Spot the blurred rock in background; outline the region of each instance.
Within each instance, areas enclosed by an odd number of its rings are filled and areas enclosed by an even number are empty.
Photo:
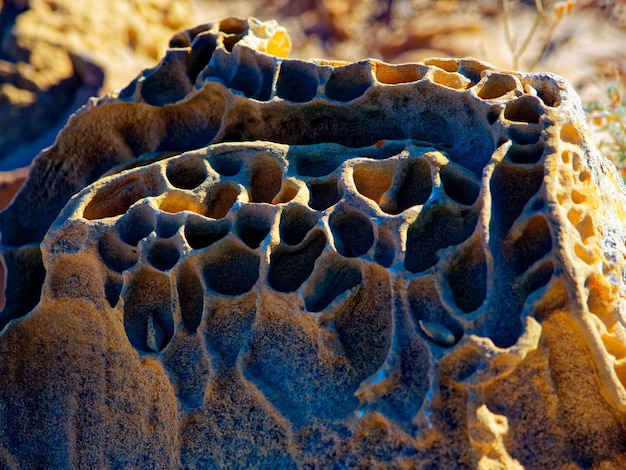
[[[42,148],[51,145],[70,115],[92,96],[101,95],[122,87],[143,69],[154,66],[163,55],[168,40],[177,30],[229,16],[255,16],[263,20],[274,19],[287,28],[294,42],[293,58],[331,58],[354,61],[370,56],[394,63],[420,60],[429,57],[474,57],[504,68],[514,68],[512,46],[520,48],[538,16],[534,2],[509,2],[510,44],[505,39],[501,0],[367,0],[354,3],[347,0],[231,0],[227,2],[216,0],[111,0],[106,2],[61,0],[1,0],[0,5],[0,173],[27,166]],[[626,9],[623,2],[586,1],[570,2],[571,14],[559,19],[554,6],[565,2],[544,2],[544,15],[516,68],[526,71],[551,71],[566,78],[586,101],[603,97],[608,81],[626,74]],[[9,173],[2,176],[4,180],[11,178]]]

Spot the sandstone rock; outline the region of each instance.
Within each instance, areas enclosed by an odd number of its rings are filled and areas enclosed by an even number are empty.
[[[176,35],[164,60],[117,95],[93,102],[72,118],[53,146],[38,157],[25,187],[0,219],[9,286],[24,286],[24,299],[42,299],[32,310],[16,298],[5,308],[0,343],[0,373],[5,382],[0,395],[0,455],[5,466],[148,468],[621,468],[626,466],[626,337],[624,327],[624,232],[626,193],[614,168],[591,143],[580,102],[571,86],[555,75],[506,72],[471,59],[437,59],[395,66],[371,59],[355,63],[283,59],[290,41],[275,23],[229,19]],[[37,262],[40,240],[43,265]]]
[[[168,2],[161,0],[140,1],[114,0],[105,2],[61,0],[4,0],[0,6],[0,130],[0,170],[7,170],[28,165],[41,149],[53,143],[56,135],[72,113],[103,88],[109,91],[125,85],[138,72],[160,58],[168,38],[176,31],[189,25],[187,19],[191,10],[191,0]]]

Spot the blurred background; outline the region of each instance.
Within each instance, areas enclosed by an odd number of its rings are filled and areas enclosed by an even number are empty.
[[[164,54],[169,38],[178,30],[232,16],[274,19],[288,30],[293,42],[292,58],[331,58],[352,61],[371,57],[394,63],[416,61],[429,57],[475,57],[499,67],[524,71],[549,71],[563,76],[577,89],[587,107],[597,142],[619,167],[625,158],[624,105],[622,84],[626,79],[626,1],[454,0],[179,0],[175,2],[163,0],[0,0],[0,208],[7,204],[28,173],[28,165],[41,149],[51,145],[70,115],[92,96],[99,96],[122,88],[144,68],[153,67]]]

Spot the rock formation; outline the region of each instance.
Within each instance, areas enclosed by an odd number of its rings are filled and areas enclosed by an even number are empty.
[[[111,0],[105,3],[97,1],[47,0],[5,0],[0,3],[0,130],[0,170],[4,171],[29,165],[33,157],[45,146],[51,145],[68,117],[101,89],[110,90],[123,86],[139,71],[159,59],[167,39],[175,32],[190,25],[186,22],[191,9],[191,0],[172,2],[160,0]]]
[[[229,19],[176,34],[165,58],[119,93],[90,103],[72,118],[53,146],[40,154],[23,189],[0,218],[4,261],[8,267],[7,298],[0,336],[0,458],[5,467],[87,468],[626,468],[626,349],[624,291],[626,195],[615,170],[591,143],[580,101],[568,83],[553,75],[506,72],[471,59],[436,59],[396,66],[370,59],[355,63],[288,60],[289,37],[276,23]]]

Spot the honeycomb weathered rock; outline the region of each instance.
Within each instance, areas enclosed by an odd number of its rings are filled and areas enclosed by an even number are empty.
[[[351,64],[281,59],[287,37],[275,25],[231,19],[176,36],[163,63],[139,78],[118,96],[96,102],[73,118],[54,146],[40,155],[26,188],[0,219],[5,257],[36,256],[41,238],[45,275],[40,303],[26,316],[22,305],[6,305],[0,342],[0,373],[6,382],[0,396],[0,455],[7,465],[58,467],[342,468],[382,466],[404,468],[618,468],[626,466],[626,336],[624,328],[624,190],[615,171],[590,142],[580,103],[571,87],[554,75],[504,72],[472,59],[437,59],[415,64],[391,65],[371,60]],[[8,263],[16,280],[26,278],[27,268]],[[36,189],[45,182],[52,187],[44,201]],[[20,218],[27,208],[39,219]]]

